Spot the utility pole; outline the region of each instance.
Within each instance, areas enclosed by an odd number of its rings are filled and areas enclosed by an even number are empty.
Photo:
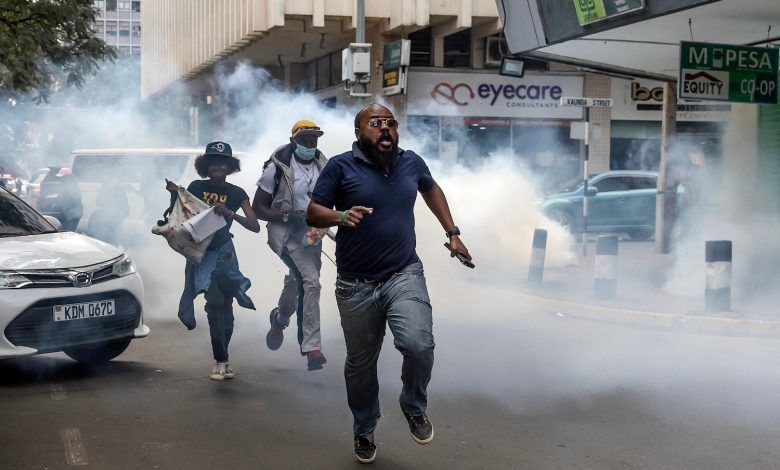
[[[587,256],[587,246],[589,199],[591,196],[588,186],[589,170],[589,147],[591,135],[590,112],[590,107],[605,108],[611,108],[613,104],[612,99],[602,98],[570,97],[561,97],[560,102],[560,106],[568,106],[585,108],[582,126],[584,132],[576,138],[582,139],[581,150],[581,154],[583,161],[583,187],[582,224],[581,228],[582,234],[582,257]]]
[[[370,80],[370,65],[371,61],[370,56],[371,44],[365,42],[365,0],[356,0],[356,35],[355,42],[350,44],[348,48],[343,50],[342,55],[342,79],[345,84],[345,91],[349,91],[350,97],[356,97],[363,98],[372,96],[367,91]]]
[[[357,20],[356,31],[356,43],[365,43],[365,0],[357,0],[356,11]]]
[[[661,253],[670,253],[670,240],[671,230],[676,217],[676,204],[675,181],[670,176],[670,169],[674,166],[670,164],[670,157],[676,134],[677,99],[673,85],[667,82],[663,84],[662,138],[661,153],[657,183],[656,216],[655,236],[656,242],[656,252]]]
[[[590,107],[585,107],[585,117],[584,119],[585,133],[583,141],[583,196],[582,219],[582,244],[581,249],[583,257],[587,256],[587,229],[588,225],[587,223],[589,207],[588,181],[589,175],[589,160],[590,126]]]
[[[355,42],[361,44],[365,43],[365,0],[357,0],[356,9],[357,22],[356,29],[356,38]],[[367,85],[363,83],[356,83],[353,90],[356,95],[365,94],[367,89]]]

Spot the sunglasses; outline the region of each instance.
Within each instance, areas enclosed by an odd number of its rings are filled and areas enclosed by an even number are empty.
[[[398,126],[398,121],[393,118],[372,118],[367,123],[369,127],[376,128],[380,128],[384,123],[388,128],[392,129],[396,129]]]

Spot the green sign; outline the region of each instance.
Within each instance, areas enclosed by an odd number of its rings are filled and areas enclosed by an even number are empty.
[[[402,41],[396,41],[385,44],[383,50],[383,68],[386,70],[398,69],[401,67],[402,51]]]
[[[608,18],[640,10],[644,8],[644,0],[573,0],[576,8],[579,23],[581,26]]]
[[[681,42],[680,51],[680,62],[678,84],[678,98],[685,99],[774,104],[778,103],[778,70],[780,70],[780,49],[765,47],[753,47],[707,43]]]
[[[409,64],[410,54],[410,41],[405,39],[385,44],[383,48],[382,81],[383,92],[386,96],[405,92],[406,84],[406,68]]]

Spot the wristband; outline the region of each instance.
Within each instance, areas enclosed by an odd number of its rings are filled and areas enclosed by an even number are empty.
[[[344,223],[347,215],[348,214],[348,210],[344,210],[342,214],[340,220],[339,225],[342,225],[342,227]]]

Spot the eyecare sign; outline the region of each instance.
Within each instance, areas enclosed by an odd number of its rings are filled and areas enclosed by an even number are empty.
[[[548,74],[533,75],[529,74],[522,78],[508,77],[495,74],[469,73],[410,72],[408,82],[409,114],[450,116],[540,118],[551,119],[582,119],[582,108],[560,106],[561,96],[581,96],[583,91],[583,79],[579,76],[554,75]]]
[[[680,42],[680,61],[678,87],[678,98],[689,99],[774,104],[778,104],[778,73],[780,61],[779,48],[751,47],[708,43]]]

